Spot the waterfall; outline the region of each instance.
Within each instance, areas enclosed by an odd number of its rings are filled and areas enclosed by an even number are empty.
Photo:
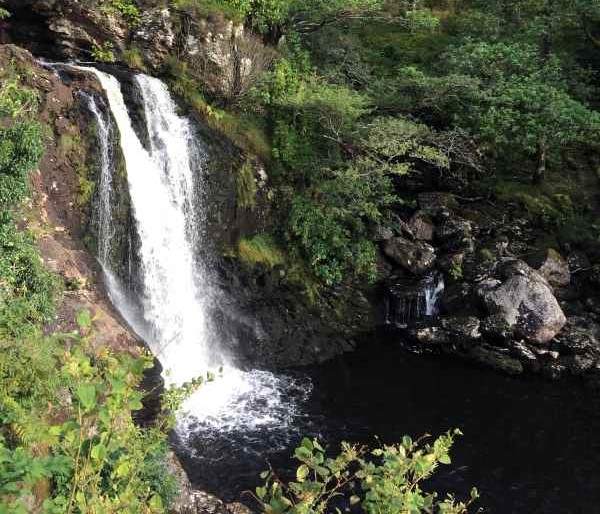
[[[202,148],[188,119],[179,115],[167,88],[160,80],[144,75],[136,75],[134,82],[141,95],[148,137],[147,149],[134,129],[119,82],[114,76],[96,69],[77,67],[95,74],[104,90],[119,134],[119,141],[125,161],[130,198],[140,245],[137,257],[140,264],[142,291],[137,310],[129,299],[131,295],[112,272],[107,262],[103,264],[111,300],[133,327],[144,339],[163,365],[165,382],[178,385],[211,371],[220,376],[206,384],[186,402],[180,417],[179,429],[181,433],[200,433],[208,440],[212,432],[251,432],[260,429],[280,433],[292,425],[296,411],[293,399],[305,400],[311,389],[311,382],[258,370],[242,371],[233,366],[219,342],[219,335],[211,325],[210,310],[219,295],[213,295],[209,268],[196,250],[204,245],[204,204],[201,189]],[[90,109],[98,121],[100,142],[104,140],[105,130],[100,112],[90,103]],[[99,204],[110,208],[110,191],[99,191]],[[111,189],[111,180],[100,178],[100,189]],[[101,165],[109,174],[115,166],[105,166]],[[104,231],[107,241],[110,246],[109,231]]]
[[[411,279],[399,281],[388,286],[385,298],[385,324],[390,325],[406,326],[413,323],[422,321],[428,318],[434,318],[438,316],[440,299],[445,287],[443,274],[433,273],[417,281]]]
[[[440,297],[445,287],[443,276],[440,274],[432,277],[430,281],[426,284],[424,289],[425,305],[425,316],[432,317],[439,315],[439,303]]]

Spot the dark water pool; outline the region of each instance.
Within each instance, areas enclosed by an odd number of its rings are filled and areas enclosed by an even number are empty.
[[[292,427],[242,434],[212,435],[191,440],[196,456],[181,448],[179,452],[194,484],[229,500],[244,498],[243,491],[256,487],[258,473],[266,468],[266,460],[283,472],[291,469],[290,454],[303,435],[318,436],[334,450],[340,441],[373,442],[375,435],[387,442],[397,441],[404,435],[438,434],[450,428],[459,427],[464,433],[454,448],[452,467],[444,467],[433,485],[440,490],[449,490],[465,496],[474,484],[482,492],[481,504],[486,512],[499,514],[568,513],[600,513],[600,401],[597,395],[576,383],[562,382],[555,383],[533,378],[512,378],[453,359],[412,355],[393,345],[370,345],[311,370],[298,372],[309,375],[313,384],[311,396],[301,407]]]

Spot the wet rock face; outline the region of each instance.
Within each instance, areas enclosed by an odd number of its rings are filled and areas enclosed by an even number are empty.
[[[489,314],[499,316],[517,335],[535,343],[543,344],[549,342],[562,328],[566,322],[565,316],[557,301],[549,284],[540,274],[521,261],[513,260],[503,264],[500,270],[499,278],[491,278],[483,281],[477,288],[477,294],[482,300]]]

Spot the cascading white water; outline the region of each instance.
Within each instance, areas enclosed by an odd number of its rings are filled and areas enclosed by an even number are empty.
[[[425,315],[430,317],[437,316],[439,312],[439,303],[440,297],[445,287],[443,276],[441,275],[434,276],[430,282],[426,286],[424,290],[425,298]]]
[[[181,416],[179,429],[183,431],[250,431],[260,428],[281,430],[290,425],[296,412],[294,403],[288,403],[282,397],[304,398],[310,393],[311,383],[260,371],[243,372],[232,366],[218,343],[218,335],[210,328],[209,303],[214,301],[207,268],[195,254],[202,228],[202,209],[196,208],[203,200],[195,195],[195,152],[199,151],[193,130],[188,120],[178,115],[176,106],[164,84],[157,79],[142,75],[135,76],[135,80],[143,101],[150,148],[145,148],[134,129],[119,83],[115,77],[92,68],[80,68],[94,73],[104,89],[120,135],[120,143],[126,164],[129,192],[140,243],[139,256],[142,278],[141,307],[143,322],[139,322],[123,288],[108,266],[104,265],[112,301],[134,328],[146,341],[163,366],[166,382],[178,385],[216,369],[223,370],[217,379],[206,384],[185,403],[184,410],[189,414]],[[91,109],[98,120],[101,113]],[[110,188],[108,179],[103,185]]]

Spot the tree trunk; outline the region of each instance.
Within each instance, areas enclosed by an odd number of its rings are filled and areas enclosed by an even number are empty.
[[[543,182],[546,171],[547,147],[545,140],[540,140],[538,147],[538,165],[533,175],[533,184],[539,184]]]

